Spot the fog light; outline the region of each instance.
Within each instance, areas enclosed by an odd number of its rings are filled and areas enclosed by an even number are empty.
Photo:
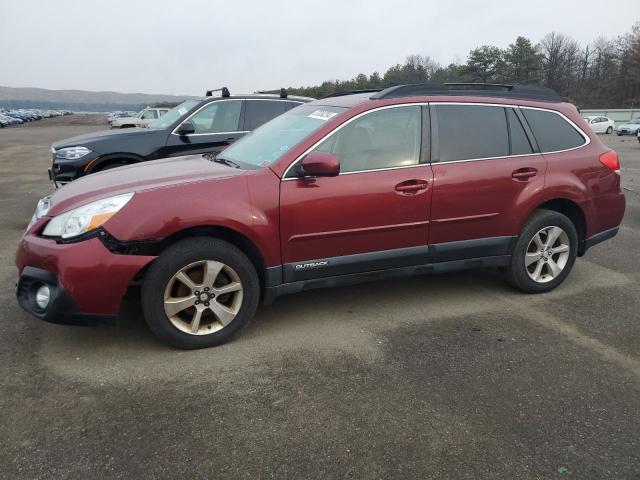
[[[39,287],[36,293],[35,300],[38,307],[42,309],[46,309],[49,303],[50,299],[50,290],[48,286],[44,285]]]

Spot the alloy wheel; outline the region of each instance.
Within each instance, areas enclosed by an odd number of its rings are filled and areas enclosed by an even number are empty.
[[[549,226],[542,229],[535,234],[528,245],[525,256],[525,267],[530,278],[536,282],[541,283],[546,283],[551,281],[558,277],[564,269],[569,259],[570,249],[570,243],[568,235],[563,229],[557,226]]]
[[[194,335],[206,335],[219,331],[231,323],[239,312],[242,303],[243,293],[243,287],[239,276],[231,267],[221,262],[210,260],[206,260],[188,264],[172,276],[165,289],[164,298],[164,311],[171,323],[180,330],[186,333]]]

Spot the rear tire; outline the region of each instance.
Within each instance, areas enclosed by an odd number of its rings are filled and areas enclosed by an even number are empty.
[[[578,247],[578,236],[573,222],[567,216],[555,211],[541,209],[534,212],[525,225],[513,251],[511,264],[506,271],[506,278],[512,286],[526,293],[543,293],[554,289],[564,281],[570,272],[576,259]]]
[[[222,240],[205,237],[184,239],[166,249],[151,266],[146,274],[142,289],[142,305],[145,319],[152,331],[161,339],[175,347],[183,349],[205,348],[222,344],[230,340],[254,315],[259,302],[260,290],[259,278],[253,265],[244,253],[233,245]]]

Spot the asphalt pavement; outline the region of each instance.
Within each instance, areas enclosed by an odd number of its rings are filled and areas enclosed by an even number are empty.
[[[127,302],[115,327],[98,328],[44,324],[22,311],[15,301],[15,248],[39,198],[52,190],[45,171],[50,161],[48,147],[55,140],[105,128],[98,117],[73,115],[0,131],[0,479],[164,478],[285,479],[638,479],[640,473],[640,145],[634,138],[607,136],[602,139],[620,153],[628,209],[619,235],[580,258],[564,285],[547,295],[525,295],[512,290],[495,271],[473,271],[306,292],[278,299],[274,305],[261,308],[255,319],[231,344],[200,351],[176,351],[157,341],[145,324],[138,303]]]

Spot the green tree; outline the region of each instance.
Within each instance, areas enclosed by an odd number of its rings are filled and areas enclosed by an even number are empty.
[[[473,80],[479,80],[484,83],[503,81],[505,68],[504,53],[499,47],[485,45],[478,48],[471,50],[464,70]]]
[[[504,72],[506,81],[521,84],[537,84],[540,80],[540,75],[542,56],[527,38],[519,36],[514,44],[510,44],[509,48],[504,53],[504,59],[505,67]]]

